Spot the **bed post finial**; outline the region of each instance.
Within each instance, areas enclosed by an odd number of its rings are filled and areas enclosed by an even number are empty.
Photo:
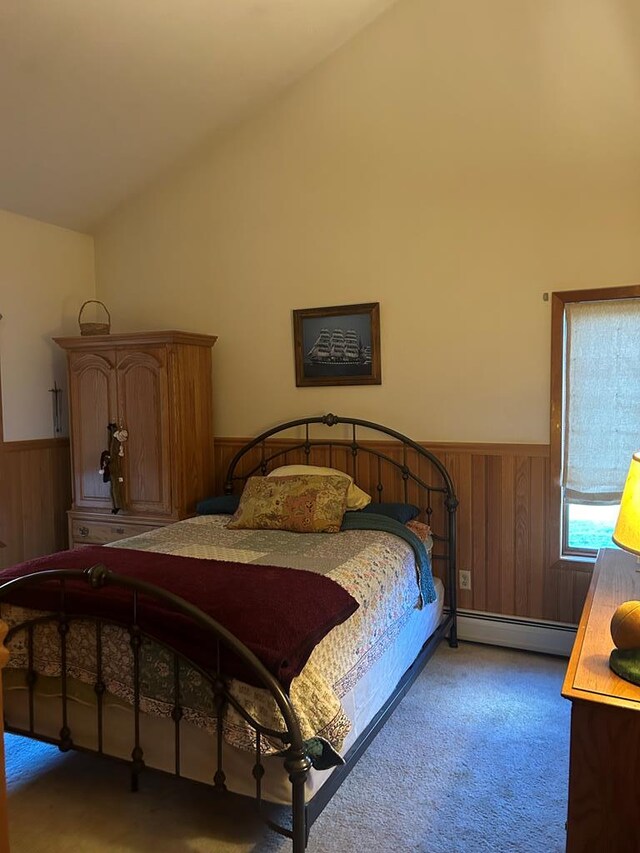
[[[308,773],[312,766],[311,761],[301,745],[296,748],[293,744],[288,750],[285,757],[284,766],[289,775],[292,788],[292,831],[293,853],[302,853],[306,850],[308,834],[305,803],[305,785]]]
[[[9,852],[9,845],[6,781],[5,766],[4,737],[0,741],[0,850]],[[8,626],[4,621],[0,620],[0,719],[4,719],[3,704],[2,681],[2,671],[8,662],[9,658],[9,652],[4,643],[5,638],[8,632]]]
[[[84,574],[87,578],[92,588],[96,589],[101,588],[107,583],[111,572],[102,563],[97,563],[84,570]]]

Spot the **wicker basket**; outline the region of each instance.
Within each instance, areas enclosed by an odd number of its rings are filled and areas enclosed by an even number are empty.
[[[91,299],[84,302],[78,314],[78,320],[81,336],[101,335],[108,335],[110,332],[110,314],[104,303],[98,300]],[[102,306],[107,315],[107,323],[89,322],[81,322],[82,313],[86,305],[91,303],[94,303]]]

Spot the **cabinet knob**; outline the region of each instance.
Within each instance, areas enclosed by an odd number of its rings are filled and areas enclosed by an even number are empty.
[[[89,534],[89,528],[85,526],[81,526],[79,529],[79,534],[84,537],[88,536]]]
[[[115,532],[119,534],[124,534],[125,532],[125,528],[123,527],[117,527],[116,529],[115,527]]]

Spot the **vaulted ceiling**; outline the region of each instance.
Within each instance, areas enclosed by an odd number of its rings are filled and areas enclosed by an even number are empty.
[[[0,208],[66,227],[88,231],[122,201],[142,188],[161,172],[202,145],[220,129],[246,115],[315,66],[396,0],[5,0],[0,5]]]

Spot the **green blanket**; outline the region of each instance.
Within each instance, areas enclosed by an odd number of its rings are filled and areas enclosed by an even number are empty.
[[[412,548],[415,554],[418,573],[418,583],[424,604],[436,602],[437,597],[432,574],[431,558],[423,543],[415,533],[400,522],[385,516],[372,513],[360,513],[356,511],[344,512],[341,530],[359,530],[363,529],[387,532],[395,535],[405,540]]]

